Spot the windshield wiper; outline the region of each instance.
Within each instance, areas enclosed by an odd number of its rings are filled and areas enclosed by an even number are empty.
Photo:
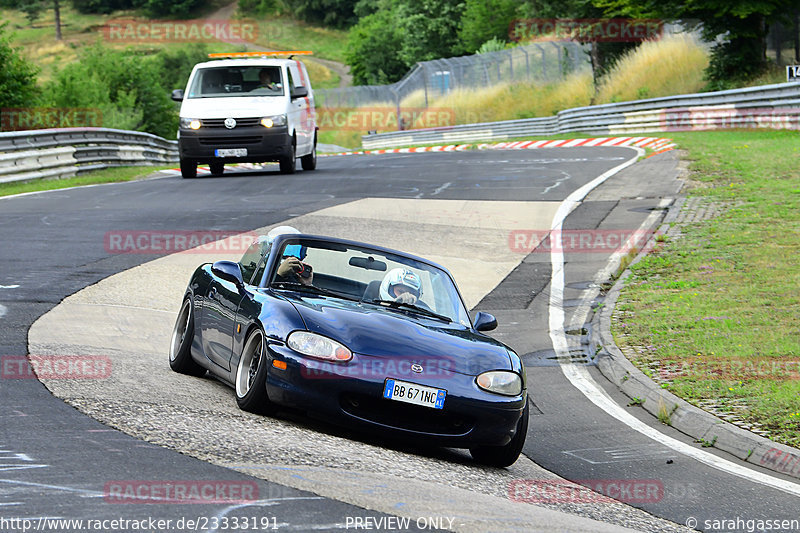
[[[301,283],[284,281],[272,283],[272,287],[280,289],[299,291],[303,291],[323,295],[349,300],[358,301],[358,298],[348,294],[338,292],[312,285],[306,285]]]
[[[401,308],[410,310],[416,313],[435,318],[449,323],[453,321],[449,317],[434,312],[428,309],[409,303],[399,302],[394,300],[376,299],[366,300],[366,302],[376,304],[386,304],[391,308]]]

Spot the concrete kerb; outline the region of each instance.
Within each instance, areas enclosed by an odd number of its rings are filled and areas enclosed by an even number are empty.
[[[592,316],[591,339],[592,350],[597,354],[596,361],[600,372],[631,399],[643,399],[642,407],[656,417],[668,415],[672,427],[693,438],[705,446],[711,446],[732,454],[742,460],[785,475],[800,479],[800,450],[783,444],[777,443],[725,421],[689,403],[664,389],[631,363],[615,343],[611,330],[611,319],[617,301],[631,272],[629,266],[616,281],[606,295],[603,306]],[[671,206],[659,229],[666,230],[679,213],[686,199],[682,197]],[[648,254],[653,244],[652,239],[630,264],[635,264]]]

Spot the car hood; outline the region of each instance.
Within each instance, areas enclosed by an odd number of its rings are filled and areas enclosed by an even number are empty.
[[[304,321],[308,330],[338,340],[359,356],[382,358],[408,358],[410,363],[435,364],[440,368],[474,376],[488,370],[511,369],[511,363],[507,348],[500,342],[456,323],[446,323],[442,321],[382,308],[376,305],[343,300],[298,295],[290,298]]]
[[[183,100],[180,113],[181,117],[198,119],[221,118],[244,118],[268,116],[286,113],[287,104],[284,96],[242,96],[240,97],[203,98],[188,98]]]

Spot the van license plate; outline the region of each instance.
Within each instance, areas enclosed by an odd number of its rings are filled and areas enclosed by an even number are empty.
[[[387,379],[385,382],[383,397],[389,399],[428,407],[442,410],[447,391],[445,390],[393,379]]]
[[[247,148],[236,148],[234,149],[215,149],[215,157],[243,157],[247,156]]]

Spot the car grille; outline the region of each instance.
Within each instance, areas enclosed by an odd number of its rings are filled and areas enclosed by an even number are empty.
[[[257,118],[236,118],[236,125],[234,129],[240,127],[251,127],[260,125],[261,117]],[[201,119],[202,126],[208,128],[225,128],[224,121],[227,120],[223,118],[221,119]]]
[[[372,422],[392,427],[412,431],[451,436],[462,436],[470,432],[474,426],[474,421],[470,418],[457,415],[451,415],[445,411],[358,394],[343,394],[340,399],[340,406],[347,414]]]
[[[258,136],[215,136],[213,137],[198,137],[198,140],[201,145],[216,146],[224,146],[254,144],[258,144],[262,141],[262,137]]]

